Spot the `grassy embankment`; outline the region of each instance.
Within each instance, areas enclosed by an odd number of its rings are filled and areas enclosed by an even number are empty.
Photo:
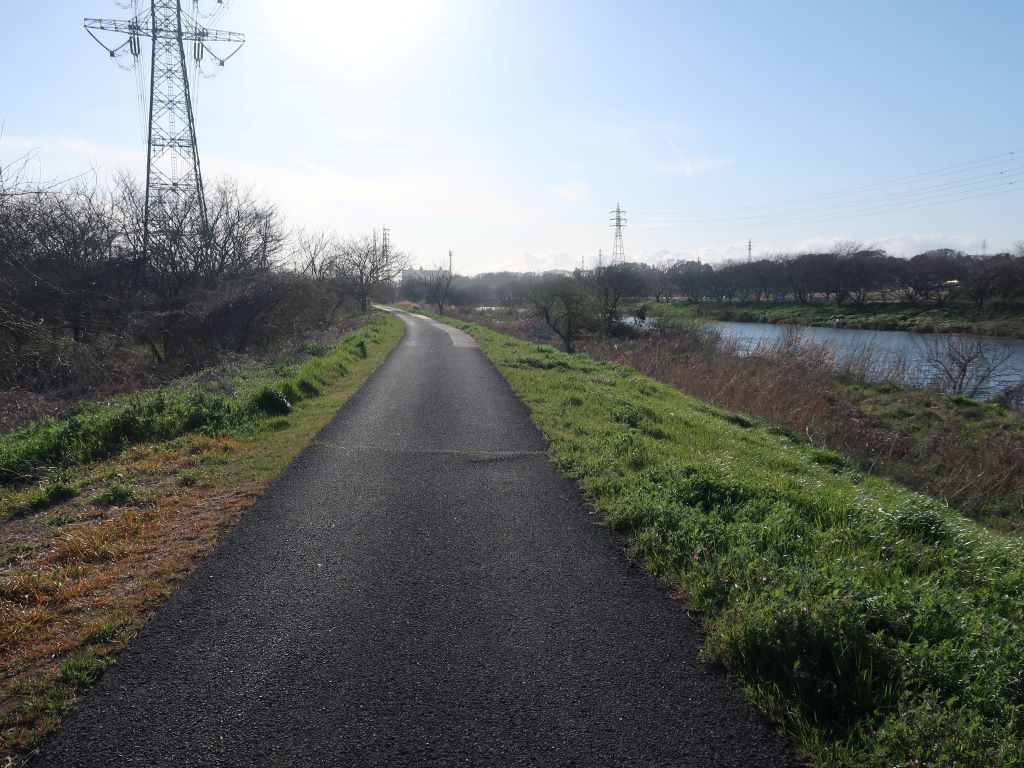
[[[1024,305],[994,303],[983,307],[967,302],[951,302],[942,307],[882,302],[871,302],[859,307],[849,303],[840,305],[833,301],[802,304],[795,302],[737,302],[676,300],[668,303],[651,302],[647,306],[652,316],[680,319],[703,319],[859,329],[909,331],[923,333],[959,333],[1024,338]]]
[[[1024,413],[962,396],[889,384],[865,382],[855,360],[851,366],[837,362],[827,346],[795,340],[752,356],[733,354],[710,339],[702,341],[698,331],[658,332],[632,339],[585,339],[579,348],[596,359],[624,364],[702,400],[808,437],[815,446],[841,452],[865,471],[884,476],[941,499],[959,511],[991,527],[1024,535]]]
[[[699,321],[675,319],[650,335],[610,338],[595,334],[581,338],[578,348],[596,360],[626,365],[699,399],[807,437],[817,447],[836,451],[852,459],[860,469],[889,478],[935,497],[991,528],[1024,534],[1024,413],[962,396],[883,383],[866,383],[865,359],[837,360],[832,347],[797,338],[753,355],[737,354],[701,328]],[[458,318],[530,341],[554,343],[541,322],[510,312],[462,315]]]
[[[985,766],[1024,766],[1024,547],[1019,539],[987,530],[933,499],[857,470],[844,458],[756,420],[715,408],[623,366],[599,362],[454,321],[471,333],[530,409],[561,471],[575,479],[652,573],[673,583],[702,617],[707,630],[706,661],[723,664],[744,688],[751,701],[775,719],[799,750],[823,766]]]
[[[314,346],[298,361],[256,369],[214,385],[202,378],[101,404],[84,405],[78,413],[64,420],[45,419],[0,439],[0,514],[0,763],[15,765],[33,750],[72,704],[102,673],[153,612],[214,547],[219,536],[227,530],[369,376],[403,334],[400,320],[378,312],[370,322],[344,336],[333,346]]]

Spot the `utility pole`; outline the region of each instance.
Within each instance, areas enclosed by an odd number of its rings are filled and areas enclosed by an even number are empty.
[[[748,252],[747,261],[749,264],[752,260],[752,240],[748,238]]]
[[[141,65],[142,37],[151,39],[149,103],[143,254],[147,257],[152,246],[169,247],[182,234],[196,234],[185,221],[174,222],[175,217],[184,217],[204,235],[208,229],[207,209],[196,136],[192,91],[188,70],[190,59],[198,69],[207,54],[221,67],[245,44],[244,34],[206,28],[200,22],[200,0],[191,0],[191,13],[184,11],[182,0],[131,0],[135,15],[127,21],[86,18],[84,25],[89,34],[114,58],[126,51],[134,59],[133,68]],[[96,33],[111,33],[128,37],[117,47],[108,46]],[[223,59],[209,47],[215,43],[236,44],[235,49]]]
[[[625,258],[622,231],[626,224],[625,211],[621,210],[621,205],[617,204],[616,210],[611,211],[612,216],[611,221],[615,231],[613,251],[611,262],[613,265],[617,264],[621,264],[625,262]]]

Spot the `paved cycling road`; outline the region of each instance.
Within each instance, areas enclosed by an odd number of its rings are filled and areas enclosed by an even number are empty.
[[[699,665],[700,628],[658,583],[630,564],[572,484],[555,473],[526,409],[466,334],[403,312],[407,333],[388,359],[146,627],[46,746],[40,764],[53,767],[318,766],[730,766],[782,768],[796,763],[770,726],[747,706],[722,673]]]

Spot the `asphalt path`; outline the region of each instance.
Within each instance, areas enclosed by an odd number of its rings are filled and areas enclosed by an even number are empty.
[[[45,746],[41,766],[304,766],[730,766],[782,768],[796,763],[770,725],[747,705],[723,673],[697,662],[702,631],[668,590],[631,563],[572,483],[556,474],[527,410],[466,333],[402,312],[407,332],[393,353],[156,616]]]

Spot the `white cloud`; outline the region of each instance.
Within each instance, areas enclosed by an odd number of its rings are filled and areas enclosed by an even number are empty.
[[[888,236],[872,242],[874,246],[885,250],[892,255],[908,257],[929,250],[941,248],[950,248],[963,251],[967,253],[982,253],[985,237],[968,235],[958,236],[898,234]],[[1011,244],[989,240],[987,244],[988,253],[1010,250]]]
[[[884,250],[891,255],[909,257],[932,249],[949,248],[959,250],[969,253],[981,253],[986,240],[983,236],[970,235],[917,234],[904,233],[887,235],[867,240],[849,235],[842,235],[808,238],[778,251],[803,252],[828,250],[838,242],[860,242],[864,247]],[[988,253],[1011,250],[1012,244],[989,238],[987,244]]]

